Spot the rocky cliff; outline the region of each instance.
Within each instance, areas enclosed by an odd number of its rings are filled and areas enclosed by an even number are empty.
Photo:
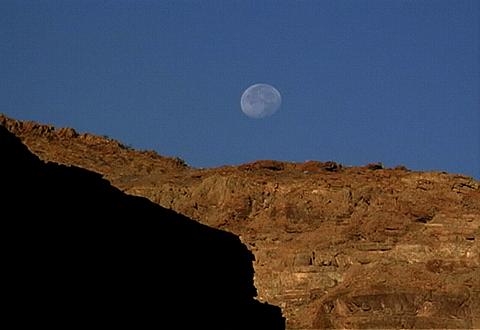
[[[108,327],[184,329],[247,329],[259,326],[266,329],[284,329],[284,321],[279,308],[255,300],[256,292],[253,282],[253,256],[235,235],[203,225],[140,197],[128,196],[112,186],[98,174],[75,166],[67,166],[39,160],[16,137],[0,125],[0,171],[2,178],[0,188],[2,218],[6,244],[2,267],[5,286],[4,298],[7,303],[5,316],[18,326],[77,327]]]
[[[290,163],[274,161],[260,161],[239,166],[208,169],[190,168],[178,159],[164,158],[152,152],[138,152],[124,147],[118,142],[86,134],[78,134],[72,130],[16,121],[3,117],[0,122],[22,139],[29,148],[43,159],[71,164],[100,172],[117,187],[131,194],[147,197],[152,201],[215,228],[220,228],[238,234],[255,256],[255,283],[261,300],[281,307],[289,329],[354,328],[480,328],[480,183],[467,176],[435,172],[412,172],[401,166],[389,170],[378,163],[360,167],[344,167],[333,162]]]

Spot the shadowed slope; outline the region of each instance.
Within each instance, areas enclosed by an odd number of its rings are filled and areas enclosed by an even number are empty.
[[[136,326],[150,324],[167,328],[283,329],[284,323],[279,308],[258,302],[252,298],[257,294],[253,282],[252,255],[235,235],[207,227],[178,214],[154,204],[143,198],[125,195],[95,173],[80,168],[42,162],[27,149],[16,137],[0,125],[2,219],[12,227],[9,233],[11,242],[7,250],[7,276],[10,289],[16,293],[11,297],[10,306],[24,315],[19,322],[54,325],[119,325]]]

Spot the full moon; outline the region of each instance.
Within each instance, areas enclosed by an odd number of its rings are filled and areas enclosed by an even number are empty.
[[[255,84],[247,88],[241,96],[241,108],[244,114],[252,118],[258,119],[273,115],[280,107],[282,100],[279,91],[272,86],[267,84],[259,83],[260,84]]]

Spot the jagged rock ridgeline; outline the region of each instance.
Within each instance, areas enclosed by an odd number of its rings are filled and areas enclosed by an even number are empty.
[[[66,164],[77,164],[82,163],[81,167],[89,169],[104,175],[108,174],[107,178],[111,180],[112,178],[119,179],[130,176],[137,176],[160,173],[170,170],[180,171],[188,167],[181,159],[172,157],[163,157],[152,151],[136,151],[125,145],[111,138],[86,133],[80,134],[71,128],[61,128],[57,129],[50,125],[43,125],[33,122],[24,122],[10,119],[0,113],[0,124],[16,135],[38,156],[43,160]]]
[[[71,164],[100,172],[117,187],[131,194],[142,196],[210,226],[227,230],[238,235],[255,256],[255,285],[258,289],[259,299],[281,307],[289,329],[350,328],[480,328],[480,183],[468,176],[436,172],[413,172],[401,166],[391,169],[375,163],[360,167],[345,167],[333,162],[317,162],[293,163],[265,160],[242,165],[207,169],[197,169],[182,165],[172,167],[154,159],[164,159],[156,154],[152,161],[141,152],[106,146],[109,140],[104,140],[95,147],[78,138],[71,138],[49,133],[33,134],[24,123],[4,118],[3,123],[26,143],[28,147],[43,159]]]
[[[2,183],[0,187],[2,216],[8,236],[3,277],[8,286],[6,299],[10,317],[14,316],[17,325],[80,326],[120,326],[130,328],[158,327],[163,328],[249,329],[259,326],[263,329],[284,329],[284,321],[279,308],[255,300],[256,292],[253,281],[253,256],[235,235],[208,227],[157,205],[144,198],[126,195],[96,173],[78,167],[40,161],[12,134],[0,125],[0,143]]]

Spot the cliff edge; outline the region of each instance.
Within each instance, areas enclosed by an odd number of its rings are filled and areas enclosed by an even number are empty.
[[[47,126],[0,117],[0,122],[22,139],[27,146],[45,160],[62,162],[100,172],[118,188],[133,195],[141,196],[209,226],[237,234],[254,255],[255,285],[258,290],[258,299],[281,307],[289,329],[352,328],[480,328],[480,183],[473,178],[458,174],[410,171],[404,167],[386,168],[379,163],[356,167],[346,167],[334,162],[311,161],[298,163],[264,160],[242,165],[203,169],[191,168],[176,158],[165,158],[152,152],[142,152],[124,148],[116,141]]]

